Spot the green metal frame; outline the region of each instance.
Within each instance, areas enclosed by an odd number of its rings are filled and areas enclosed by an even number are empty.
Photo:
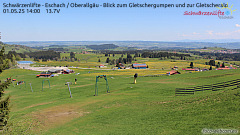
[[[98,85],[97,84],[99,80],[97,79],[99,78],[103,78],[103,76],[106,81],[106,85],[107,93],[111,93],[110,92],[108,84],[107,76],[105,75],[99,75],[101,76],[96,76],[96,80],[95,89],[95,96],[98,96]]]
[[[49,90],[50,88],[50,83],[49,79],[46,79],[42,81],[42,90],[43,92],[43,87],[44,81],[48,81],[49,85]]]

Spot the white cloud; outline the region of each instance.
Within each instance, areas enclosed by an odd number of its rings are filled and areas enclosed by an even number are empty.
[[[239,33],[240,32],[240,28],[239,30],[234,31],[237,33]]]
[[[240,27],[240,25],[238,24],[234,25],[237,27]]]
[[[224,33],[219,32],[217,33],[215,33],[215,35],[220,36],[227,36],[233,34],[230,32],[222,32]]]
[[[213,35],[213,31],[206,31],[208,35]]]
[[[194,32],[191,34],[195,35],[199,35],[201,33]]]

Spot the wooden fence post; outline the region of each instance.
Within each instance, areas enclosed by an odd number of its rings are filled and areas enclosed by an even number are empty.
[[[183,89],[185,89],[184,94],[185,97],[186,89],[186,88]]]
[[[237,78],[237,89],[239,86],[239,82]]]

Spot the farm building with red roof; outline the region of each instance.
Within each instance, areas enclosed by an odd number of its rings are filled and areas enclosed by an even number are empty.
[[[50,77],[51,75],[51,73],[49,72],[43,72],[40,74],[36,75],[36,77]]]
[[[132,68],[137,69],[146,69],[147,67],[147,65],[145,64],[132,64]]]
[[[170,75],[179,74],[181,73],[175,70],[173,70],[166,73],[166,74]]]

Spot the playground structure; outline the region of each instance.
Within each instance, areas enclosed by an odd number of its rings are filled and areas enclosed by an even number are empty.
[[[96,80],[95,89],[95,95],[93,96],[98,96],[98,84],[97,86],[99,79],[99,78],[103,78],[103,76],[106,82],[106,85],[107,93],[111,93],[110,92],[108,84],[107,76],[105,75],[99,75],[101,76],[96,76]]]
[[[50,88],[50,83],[49,79],[44,79],[42,82],[42,92],[43,90],[44,81],[48,81],[49,85],[49,90]]]

